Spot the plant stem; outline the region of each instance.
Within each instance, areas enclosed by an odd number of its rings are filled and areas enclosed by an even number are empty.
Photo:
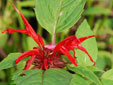
[[[55,23],[53,30],[53,34],[52,41],[53,46],[55,43],[55,38],[56,28],[60,15],[59,17],[60,14],[63,1],[61,0],[59,9]]]
[[[54,46],[55,42],[55,38],[56,28],[56,24],[57,24],[56,22],[54,28],[53,32],[52,43]]]

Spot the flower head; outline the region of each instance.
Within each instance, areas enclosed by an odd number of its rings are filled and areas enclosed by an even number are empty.
[[[44,43],[42,37],[38,34],[36,34],[36,33],[33,29],[29,23],[20,11],[13,5],[13,7],[20,15],[24,23],[26,28],[24,29],[17,30],[9,28],[1,33],[10,33],[10,34],[15,32],[24,33],[33,38],[36,43],[37,43],[39,47],[34,47],[33,50],[28,50],[30,51],[25,52],[22,54],[17,58],[15,63],[17,64],[23,59],[29,56],[31,56],[31,57],[28,61],[27,59],[26,65],[24,69],[27,70],[28,70],[31,65],[34,64],[34,67],[32,68],[37,69],[35,68],[46,70],[50,68],[61,68],[65,66],[66,66],[67,62],[62,59],[61,56],[62,55],[64,55],[68,57],[68,58],[71,62],[72,63],[76,66],[77,66],[76,59],[77,57],[75,56],[75,52],[74,48],[79,49],[84,52],[88,55],[90,59],[94,64],[95,66],[95,62],[94,61],[87,51],[87,50],[80,44],[84,41],[89,38],[96,37],[97,37],[97,35],[93,35],[80,38],[77,38],[77,37],[73,35],[66,38],[62,41],[56,45],[44,45]],[[71,49],[74,52],[74,56],[72,56],[69,52]]]

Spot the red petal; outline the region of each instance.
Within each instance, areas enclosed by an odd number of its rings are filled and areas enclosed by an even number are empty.
[[[92,36],[87,36],[80,38],[79,39],[80,43],[81,43],[87,39],[94,37],[99,37],[99,35],[90,35]]]
[[[77,57],[75,55],[75,50],[74,49],[72,50],[74,54],[74,55],[75,60]]]
[[[19,10],[13,5],[13,7],[20,15],[23,20],[24,23],[26,27],[28,33],[30,33],[30,35],[36,42],[40,47],[41,49],[41,46],[37,35],[33,29],[32,27],[27,20]]]
[[[37,55],[33,55],[32,57],[31,55],[31,59],[27,61],[26,65],[24,69],[24,70],[28,70],[31,65],[33,61],[36,56]]]
[[[75,60],[71,55],[66,48],[62,47],[61,50],[62,53],[67,56],[70,61],[76,66],[77,66],[77,62],[76,64]]]
[[[11,34],[12,33],[17,32],[24,33],[28,34],[27,33],[26,29],[17,30],[9,28],[8,29],[3,31],[2,33],[6,33],[6,32]]]
[[[44,48],[44,43],[42,37],[38,34],[37,33],[39,40],[39,41]]]
[[[57,44],[53,52],[53,55],[55,55],[58,50],[59,52],[59,50],[63,45],[66,49],[67,48],[71,46],[70,43],[71,45],[72,41],[77,39],[76,36],[72,35],[73,36],[70,36],[64,39],[64,40]]]
[[[25,58],[29,56],[36,55],[42,56],[41,55],[37,50],[31,50],[26,52],[25,52],[17,58],[15,63],[17,64],[18,62]]]
[[[80,45],[79,44],[77,48],[81,50],[87,54],[90,59],[94,64],[95,66],[95,62],[94,61],[87,51],[83,46]]]

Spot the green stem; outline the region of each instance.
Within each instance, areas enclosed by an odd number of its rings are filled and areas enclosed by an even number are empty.
[[[58,21],[60,16],[59,16],[61,9],[63,1],[64,0],[61,0],[59,9],[55,23],[54,27],[53,28],[53,33],[52,42],[53,46],[55,44],[55,40],[56,28]]]

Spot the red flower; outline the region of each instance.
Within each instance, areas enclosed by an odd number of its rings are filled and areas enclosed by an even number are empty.
[[[95,66],[95,63],[92,58],[88,53],[86,49],[82,46],[80,44],[85,40],[89,38],[96,37],[97,37],[96,35],[86,36],[87,37],[77,38],[77,37],[73,35],[66,38],[62,41],[56,45],[44,45],[44,43],[40,35],[36,33],[26,19],[20,11],[13,5],[13,7],[20,15],[23,20],[24,23],[26,27],[26,29],[20,30],[16,30],[8,28],[8,29],[2,32],[3,33],[7,32],[8,33],[13,33],[15,32],[24,33],[28,35],[33,38],[35,42],[40,46],[38,47],[34,47],[33,50],[28,50],[30,51],[25,52],[22,54],[17,58],[15,63],[17,64],[23,59],[29,56],[31,56],[31,57],[26,63],[26,65],[24,69],[27,70],[28,70],[31,65],[32,64],[36,65],[33,67],[34,69],[37,68],[41,69],[46,70],[49,68],[60,68],[64,67],[67,63],[61,58],[61,55],[64,55],[68,57],[68,58],[71,62],[72,63],[76,66],[77,66],[75,52],[75,48],[79,49],[84,52],[88,55],[90,59],[94,64]],[[72,57],[72,56],[69,52],[71,49],[74,53],[74,57]]]

